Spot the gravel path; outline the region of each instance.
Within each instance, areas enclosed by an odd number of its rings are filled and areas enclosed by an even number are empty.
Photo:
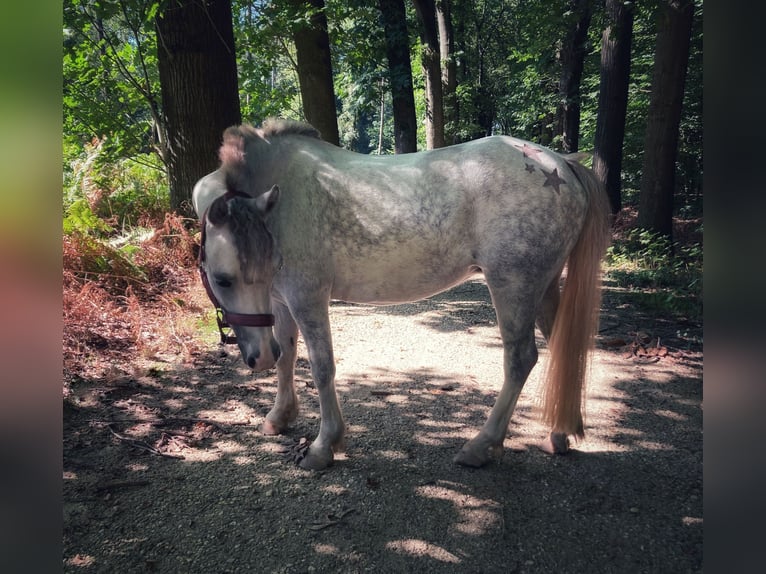
[[[618,292],[607,292],[589,391],[586,437],[568,457],[550,457],[534,446],[547,432],[537,421],[536,406],[545,349],[524,390],[507,435],[503,460],[478,470],[453,465],[452,457],[483,423],[501,383],[502,348],[487,290],[481,281],[473,281],[427,301],[382,309],[338,303],[331,307],[340,399],[348,427],[348,449],[327,472],[306,472],[292,465],[284,451],[315,435],[319,409],[303,347],[300,352],[296,380],[303,410],[287,437],[264,437],[256,429],[273,401],[276,386],[274,372],[255,375],[244,368],[234,348],[225,356],[212,347],[189,363],[173,357],[137,367],[135,375],[76,389],[64,408],[64,572],[262,573],[355,572],[600,573],[702,572],[702,327],[644,315],[625,303]]]

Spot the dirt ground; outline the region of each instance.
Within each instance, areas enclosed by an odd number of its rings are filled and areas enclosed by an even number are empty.
[[[586,437],[570,455],[550,457],[535,446],[547,434],[537,417],[539,382],[547,351],[541,341],[540,359],[524,389],[505,441],[504,458],[479,470],[456,466],[451,459],[484,422],[501,383],[502,348],[487,290],[482,281],[472,281],[425,302],[384,308],[335,303],[331,308],[337,364],[337,386],[348,429],[347,451],[325,472],[308,472],[295,467],[285,452],[316,434],[319,406],[302,346],[296,376],[302,412],[287,436],[263,437],[257,427],[274,401],[275,372],[252,375],[233,346],[222,352],[215,344],[189,361],[167,355],[136,366],[132,375],[76,385],[64,405],[64,572],[260,573],[428,573],[616,573],[701,572],[703,531],[702,460],[702,326],[641,312],[615,288],[607,291],[588,393]]]

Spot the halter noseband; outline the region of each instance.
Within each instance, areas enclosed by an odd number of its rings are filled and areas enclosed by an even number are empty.
[[[216,309],[216,318],[222,344],[237,344],[237,336],[228,334],[223,330],[232,326],[269,327],[275,325],[275,318],[273,314],[247,314],[227,312],[218,301],[212,289],[206,272],[204,268],[207,213],[207,209],[201,219],[201,237],[198,263],[201,279],[207,294]],[[244,192],[228,190],[223,196],[226,202],[235,197],[253,198]]]

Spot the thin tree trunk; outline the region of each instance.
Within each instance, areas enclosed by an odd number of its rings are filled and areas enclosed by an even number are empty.
[[[647,123],[637,226],[671,237],[676,164],[680,121],[694,10],[693,0],[663,0],[660,5],[651,97]]]
[[[320,132],[322,139],[339,146],[340,144],[337,120],[329,38],[324,0],[290,0],[293,7],[303,16],[310,15],[308,25],[302,22],[293,27],[293,36],[296,48],[299,80],[304,112],[307,120]]]
[[[597,177],[607,189],[612,213],[618,213],[622,207],[621,194],[621,178],[624,136],[630,74],[630,63],[634,10],[634,3],[623,0],[606,0],[607,23],[602,36],[600,83],[598,105],[598,113],[594,145],[593,169]]]
[[[580,87],[586,50],[588,28],[590,23],[591,15],[590,0],[569,0],[568,9],[573,13],[570,26],[564,39],[560,54],[562,68],[559,86],[561,101],[559,113],[561,120],[562,150],[566,153],[573,153],[578,151],[579,145],[580,121]]]
[[[434,0],[413,0],[421,23],[422,63],[426,84],[426,133],[427,149],[433,149],[445,146],[444,129],[443,95],[441,77],[440,54],[436,16]]]
[[[388,72],[391,91],[393,108],[395,153],[408,153],[417,151],[417,126],[410,59],[409,40],[406,21],[406,15],[404,0],[378,0],[383,23],[388,61]]]
[[[230,0],[179,0],[168,5],[155,21],[158,47],[158,65],[161,87],[163,118],[166,136],[166,152],[172,209],[186,215],[193,215],[190,199],[194,184],[202,177],[218,167],[218,152],[223,132],[227,127],[240,123],[241,119]]]
[[[379,124],[378,143],[377,152],[378,156],[382,154],[383,144],[384,129],[385,113],[385,93],[383,89],[383,82],[381,79],[380,86],[380,101]]]
[[[454,39],[451,14],[450,0],[436,0],[435,4],[439,38],[440,58],[445,130],[445,140],[451,144],[456,143],[455,136],[458,115],[456,93],[457,86],[456,65],[454,54]]]

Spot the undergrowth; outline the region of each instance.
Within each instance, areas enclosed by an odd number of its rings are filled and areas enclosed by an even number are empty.
[[[102,378],[118,363],[130,363],[130,357],[149,356],[165,353],[189,355],[195,350],[199,340],[198,322],[193,312],[207,312],[209,304],[200,293],[196,275],[196,260],[197,244],[194,236],[186,227],[184,219],[168,213],[162,225],[141,243],[117,248],[108,243],[78,232],[65,235],[63,239],[64,271],[63,275],[64,361],[65,394],[69,383],[78,378]]]
[[[618,289],[639,306],[650,311],[665,313],[695,321],[701,321],[703,306],[703,251],[701,238],[703,229],[701,220],[676,221],[678,240],[672,241],[666,237],[647,230],[631,227],[625,224],[625,219],[632,220],[634,214],[628,213],[618,220],[612,243],[608,249],[605,260],[607,285]]]
[[[200,291],[196,274],[198,243],[195,222],[168,212],[165,198],[158,201],[143,194],[156,183],[154,172],[123,163],[121,167],[97,165],[97,150],[91,150],[90,161],[76,164],[65,179],[65,215],[63,225],[63,348],[64,394],[68,394],[72,382],[79,379],[102,379],[136,358],[156,356],[165,353],[188,356],[195,352],[200,340],[198,313],[208,313],[209,305]],[[116,179],[102,178],[105,174],[117,175]]]

